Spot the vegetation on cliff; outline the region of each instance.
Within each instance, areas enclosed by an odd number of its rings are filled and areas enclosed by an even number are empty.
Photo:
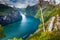
[[[44,22],[45,23],[45,28],[46,28],[46,30],[47,30],[49,24],[51,20],[50,20],[53,16],[55,16],[55,20],[54,21],[55,21],[53,24],[53,27],[52,26],[53,29],[52,32],[51,31],[49,31],[49,28],[48,31],[46,31],[44,32],[42,31],[42,22],[41,22],[41,18],[40,15],[41,15],[40,10],[38,10],[36,16],[35,17],[40,19],[40,24],[37,31],[33,34],[27,38],[27,40],[60,40],[59,36],[60,37],[59,33],[60,33],[60,31],[57,30],[54,30],[55,28],[54,28],[55,27],[54,25],[56,25],[55,22],[57,22],[57,20],[56,20],[57,18],[56,18],[56,15],[59,15],[60,16],[60,7],[59,6],[56,6],[55,5],[53,6],[53,5],[50,5],[48,6],[43,10]],[[58,27],[60,27],[59,25]],[[56,27],[57,27],[57,26]],[[59,30],[60,30],[60,29]]]

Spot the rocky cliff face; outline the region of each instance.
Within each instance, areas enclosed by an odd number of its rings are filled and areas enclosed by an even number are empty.
[[[29,6],[24,10],[26,10],[26,14],[31,16],[35,16],[36,12],[37,13],[38,8],[35,4],[35,6]]]
[[[0,4],[0,10],[1,8],[0,13],[0,23],[1,25],[5,25],[10,23],[15,22],[22,19],[22,17],[19,12],[15,9],[2,4]]]

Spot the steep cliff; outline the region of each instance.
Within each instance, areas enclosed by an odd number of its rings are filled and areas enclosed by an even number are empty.
[[[1,25],[5,25],[10,23],[15,22],[22,19],[22,17],[18,11],[17,9],[13,8],[10,7],[2,4],[0,4],[0,23]]]
[[[36,15],[38,8],[38,6],[36,5],[32,6],[28,6],[25,10],[26,10],[26,14],[34,17]]]

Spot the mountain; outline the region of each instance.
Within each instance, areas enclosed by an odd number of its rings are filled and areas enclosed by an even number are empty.
[[[22,19],[22,17],[18,11],[17,9],[13,8],[10,7],[2,4],[0,4],[0,23],[1,25],[5,25],[10,23],[15,22]]]
[[[27,6],[27,8],[25,10],[27,15],[31,16],[35,16],[36,12],[37,13],[38,8],[35,4],[34,6]]]

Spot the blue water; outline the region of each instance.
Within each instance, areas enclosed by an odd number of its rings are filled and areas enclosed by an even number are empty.
[[[19,22],[12,23],[8,25],[4,26],[4,35],[5,33],[6,37],[0,40],[7,40],[15,37],[18,38],[27,38],[30,34],[34,33],[37,29],[39,24],[39,20],[35,18],[30,16],[26,16],[22,15],[22,21],[17,21]]]

